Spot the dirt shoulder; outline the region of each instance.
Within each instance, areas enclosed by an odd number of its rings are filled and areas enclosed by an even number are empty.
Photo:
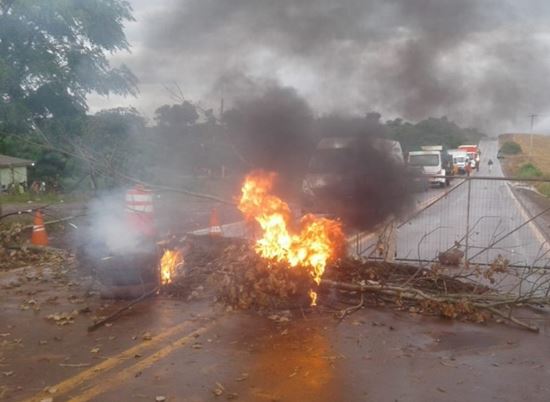
[[[521,147],[523,152],[517,155],[506,155],[500,162],[505,176],[510,177],[516,177],[520,176],[521,167],[529,163],[533,164],[542,174],[542,178],[546,177],[550,177],[550,136],[536,135],[532,135],[532,148],[531,146],[531,134],[504,134],[499,137],[499,143],[500,147],[505,141],[512,141],[518,143]],[[537,215],[543,212],[550,207],[550,199],[547,195],[547,191],[550,187],[550,183],[539,183],[519,182],[512,183],[512,190],[517,198],[523,206],[525,211],[532,217]],[[550,241],[550,210],[538,217],[534,222],[539,230],[545,237],[547,241]]]
[[[550,211],[544,212],[550,208],[550,199],[536,191],[533,187],[529,186],[515,185],[517,186],[512,186],[512,191],[530,217],[541,215],[534,219],[534,223],[545,238],[547,242],[550,242]]]

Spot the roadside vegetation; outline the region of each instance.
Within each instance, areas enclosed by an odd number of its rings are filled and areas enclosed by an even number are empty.
[[[539,178],[543,176],[543,174],[539,168],[537,167],[532,163],[528,162],[520,166],[517,173],[517,177],[522,178]]]
[[[522,149],[520,145],[516,142],[512,141],[506,141],[501,145],[500,150],[502,154],[507,155],[516,155],[522,153]]]
[[[0,204],[11,204],[34,203],[40,203],[49,204],[67,202],[80,201],[86,198],[81,194],[63,194],[52,192],[37,194],[30,192],[23,193],[17,193],[9,194],[9,193],[0,195]]]
[[[399,119],[384,121],[379,113],[370,112],[357,116],[318,116],[304,99],[292,88],[250,82],[252,98],[237,99],[222,111],[204,108],[198,102],[190,101],[176,84],[166,90],[173,100],[172,104],[159,104],[151,121],[133,108],[118,108],[89,113],[86,96],[91,93],[133,96],[138,93],[137,78],[126,66],[110,66],[108,54],[130,50],[124,32],[124,24],[133,20],[131,7],[125,0],[108,1],[90,0],[84,9],[70,2],[7,2],[0,15],[0,41],[5,54],[0,63],[0,140],[0,153],[35,161],[35,166],[29,169],[28,186],[35,181],[44,182],[48,191],[62,193],[77,191],[93,194],[104,190],[140,182],[192,191],[213,185],[212,179],[236,178],[253,167],[274,170],[298,183],[308,162],[308,156],[322,136],[337,136],[344,132],[398,140],[406,152],[424,145],[443,145],[451,149],[465,143],[477,143],[483,134],[474,129],[461,127],[444,117],[430,117],[418,122],[409,122]],[[25,196],[13,195],[12,202],[26,202]],[[210,181],[205,185],[199,181]]]
[[[531,134],[504,134],[499,137],[500,144],[500,151],[503,156],[501,161],[505,174],[510,177],[516,177],[524,179],[529,178],[538,178],[550,180],[550,137],[541,135],[533,135],[533,141],[531,146]],[[540,193],[547,197],[550,197],[550,183],[535,183],[534,186]]]

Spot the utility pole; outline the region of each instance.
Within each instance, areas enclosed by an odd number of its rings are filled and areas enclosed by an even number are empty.
[[[535,121],[538,116],[537,114],[531,114],[527,117],[530,117],[530,142],[529,157],[532,157],[533,143],[533,132]]]
[[[220,121],[222,121],[224,112],[224,90],[225,84],[222,83],[221,88],[220,108],[219,113],[219,117]]]

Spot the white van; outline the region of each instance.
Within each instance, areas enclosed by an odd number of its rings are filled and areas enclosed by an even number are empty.
[[[456,149],[452,149],[447,151],[449,155],[451,155],[453,159],[453,164],[457,169],[459,173],[465,173],[465,169],[470,160],[468,153],[463,150]]]
[[[418,167],[422,168],[423,174],[427,176],[430,184],[438,185],[442,187],[450,184],[449,179],[444,176],[451,174],[445,168],[447,164],[443,157],[443,152],[435,150],[424,150],[422,151],[411,151],[408,155],[408,165],[414,167]]]

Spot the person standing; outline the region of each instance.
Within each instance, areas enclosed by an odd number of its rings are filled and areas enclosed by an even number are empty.
[[[472,171],[472,167],[470,161],[467,163],[466,163],[465,167],[465,171],[468,177],[469,176],[470,176]]]
[[[488,164],[489,172],[493,171],[492,170],[493,163],[492,159],[490,159],[488,160]]]

